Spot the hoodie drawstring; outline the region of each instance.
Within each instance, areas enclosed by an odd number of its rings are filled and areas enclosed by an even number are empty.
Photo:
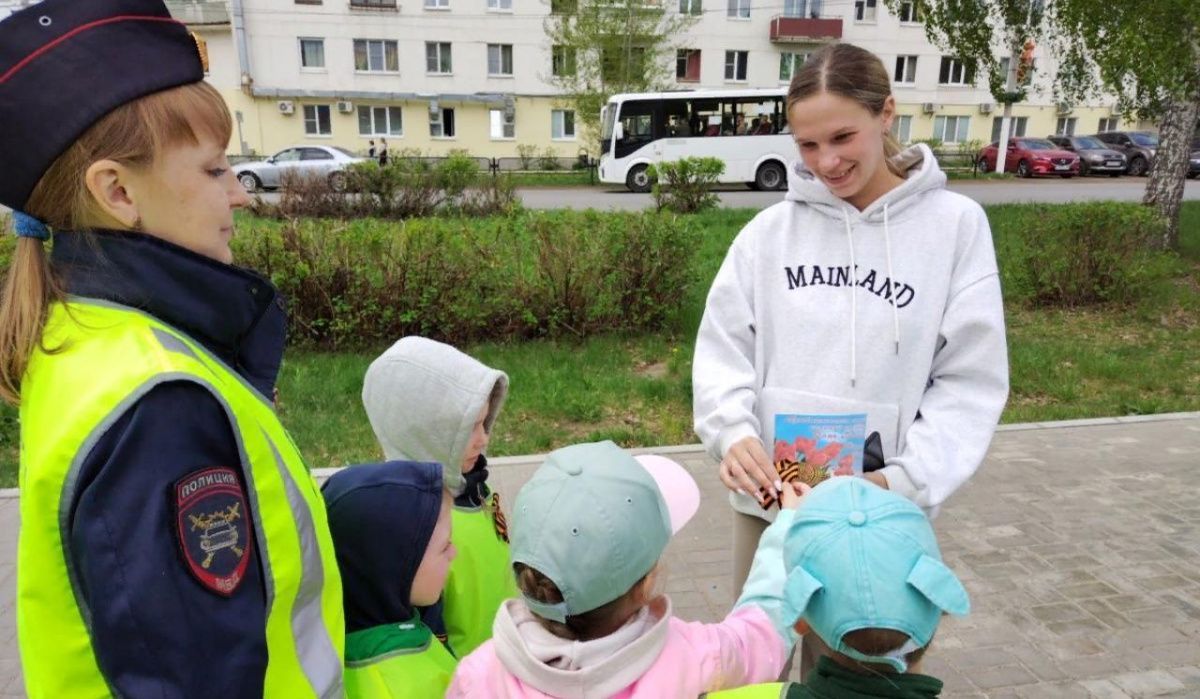
[[[857,317],[857,280],[855,254],[855,248],[853,238],[852,228],[847,210],[843,208],[842,213],[849,246],[850,268],[851,283],[850,287],[851,303],[851,341],[850,364],[850,377],[851,387],[856,386],[856,339]]]
[[[856,387],[857,371],[857,291],[858,283],[853,232],[848,211],[843,207],[842,211],[849,249],[850,267],[851,323],[850,374],[851,387]],[[898,357],[900,346],[900,338],[899,317],[894,295],[894,282],[890,235],[888,203],[885,203],[883,209],[885,249],[889,289],[888,294],[892,311],[894,352]]]
[[[894,292],[894,281],[891,248],[890,243],[889,216],[888,203],[885,202],[883,209],[885,247],[887,266],[888,279]],[[894,341],[895,354],[899,356],[900,341],[899,318],[894,294],[891,303],[893,319]]]

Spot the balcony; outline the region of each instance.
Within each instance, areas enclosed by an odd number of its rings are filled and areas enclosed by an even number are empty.
[[[771,18],[770,27],[770,41],[777,43],[789,43],[802,42],[806,43],[821,42],[831,42],[841,39],[843,31],[843,18],[818,18],[777,15]]]

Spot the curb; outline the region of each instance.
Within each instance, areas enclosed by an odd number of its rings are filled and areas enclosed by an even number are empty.
[[[1016,423],[997,426],[996,432],[1014,432],[1053,429],[1120,425],[1200,419],[1200,411],[1139,415],[1027,423]],[[637,454],[653,453],[662,455],[704,453],[706,449],[700,444],[687,444],[656,447],[646,447],[630,449],[630,453]],[[489,458],[488,462],[489,466],[521,466],[535,464],[545,459],[546,453]],[[318,481],[323,481],[344,467],[313,468],[311,472]],[[0,499],[15,499],[19,497],[19,488],[0,489]]]

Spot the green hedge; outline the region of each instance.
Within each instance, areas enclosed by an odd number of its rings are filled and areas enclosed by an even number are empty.
[[[351,221],[311,220],[277,221],[243,216],[233,243],[238,263],[266,273],[288,298],[293,342],[325,348],[374,347],[412,333],[458,342],[550,336],[583,336],[599,332],[656,332],[676,317],[677,303],[691,283],[693,234],[686,219],[651,213],[562,212],[523,212],[512,216],[475,219],[430,218],[397,222],[366,219]]]

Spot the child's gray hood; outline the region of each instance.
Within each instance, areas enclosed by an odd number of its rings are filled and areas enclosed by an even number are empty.
[[[507,394],[508,378],[504,372],[489,367],[448,345],[421,337],[409,336],[398,341],[371,364],[365,375],[362,397],[369,420],[387,460],[435,461],[442,464],[446,487],[458,495],[464,482],[461,463],[466,452],[476,417],[485,404],[490,404],[484,426],[490,432]]]
[[[924,144],[915,144],[891,158],[908,175],[901,185],[886,193],[861,212],[832,193],[827,186],[806,168],[802,160],[794,161],[788,176],[789,189],[784,199],[807,204],[840,222],[844,216],[857,217],[872,222],[882,221],[884,207],[888,208],[890,216],[894,218],[918,199],[918,195],[929,191],[944,188],[947,176],[941,171],[931,150]]]

